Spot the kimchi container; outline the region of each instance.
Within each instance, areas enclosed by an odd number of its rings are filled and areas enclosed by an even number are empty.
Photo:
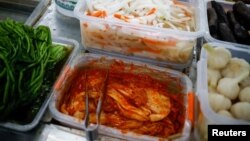
[[[85,105],[85,91],[87,87],[86,85],[93,85],[98,86],[97,84],[104,86],[106,85],[106,91],[103,91],[104,99],[102,103],[101,124],[98,130],[100,134],[108,135],[114,137],[129,140],[188,140],[190,136],[190,132],[192,127],[193,115],[193,103],[192,84],[190,79],[183,73],[176,71],[124,59],[102,55],[96,55],[89,53],[87,54],[79,55],[72,65],[66,68],[58,80],[54,88],[54,95],[50,103],[49,108],[53,118],[65,125],[75,128],[84,130],[83,119],[84,121]],[[94,89],[88,88],[93,93],[89,93],[90,103],[89,101],[90,122],[96,122],[91,118],[95,112],[91,103],[93,96],[97,94],[92,91],[100,89],[95,87]],[[168,91],[168,96],[158,93],[160,91],[152,91],[153,88],[160,87],[160,83],[169,81],[168,85],[162,89],[164,93]],[[157,107],[161,109],[166,109],[163,113],[159,115],[161,118],[154,117],[153,113],[158,114],[161,112],[153,112],[149,107]],[[103,69],[103,76],[99,76],[97,72],[92,74],[87,71],[92,69]],[[136,114],[140,108],[143,114],[144,119],[142,119],[131,112],[131,107],[134,108]],[[149,82],[155,82],[143,89],[142,85],[151,83]],[[149,111],[151,111],[149,115],[145,115],[145,111]],[[144,101],[146,103],[147,107],[142,106]],[[103,80],[99,81],[93,78],[99,78]],[[137,108],[132,105],[136,103],[137,100]],[[107,81],[104,81],[105,76],[107,76]],[[155,104],[150,103],[151,100],[155,102]],[[79,91],[75,91],[74,87],[77,90],[82,89]],[[114,80],[115,76],[120,77],[115,79]],[[169,110],[168,114],[164,113]],[[159,131],[159,134],[152,132],[156,132]],[[147,81],[143,80],[147,77]],[[158,99],[158,103],[154,100]],[[141,131],[148,130],[143,133]],[[128,109],[127,105],[130,105]]]
[[[38,112],[33,112],[35,111],[29,112],[29,114],[34,114],[34,116],[28,115],[27,114],[27,113],[22,113],[22,116],[21,114],[20,119],[23,118],[25,118],[24,119],[20,120],[16,119],[12,121],[0,122],[0,126],[5,128],[14,130],[24,132],[28,131],[36,127],[40,121],[48,105],[52,95],[53,91],[52,89],[48,91],[48,94],[45,94],[45,96],[44,100],[40,106],[35,106],[38,108]],[[58,44],[63,45],[70,50],[69,54],[65,61],[62,65],[55,68],[56,74],[58,78],[60,71],[70,63],[76,55],[79,49],[79,44],[75,40],[58,37],[54,38],[53,39],[53,44]],[[26,122],[23,121],[26,118],[29,118],[30,120]],[[42,99],[42,96],[38,98]],[[29,109],[25,110],[28,111],[28,110]]]
[[[125,56],[137,61],[141,61],[155,65],[177,69],[182,69],[187,67],[190,65],[193,58],[193,50],[196,45],[197,38],[202,37],[204,32],[201,18],[202,18],[204,12],[203,1],[199,0],[185,0],[185,2],[179,0],[169,1],[170,4],[174,2],[181,7],[190,12],[191,22],[190,29],[178,29],[179,27],[175,29],[159,27],[131,22],[125,22],[121,20],[118,20],[109,15],[105,18],[90,16],[86,13],[88,6],[87,1],[78,1],[78,2],[74,10],[75,17],[79,18],[81,31],[81,39],[83,47],[90,52],[97,53],[106,54],[118,57]],[[167,11],[176,6],[165,4],[160,7]],[[109,7],[116,9],[120,4],[114,4]],[[91,5],[93,1],[89,1]]]
[[[216,113],[210,106],[209,99],[208,94],[209,96],[208,87],[208,78],[206,74],[207,74],[207,53],[206,51],[203,47],[201,51],[200,59],[197,66],[197,95],[199,103],[199,108],[195,111],[197,111],[197,116],[196,120],[197,124],[197,127],[195,127],[195,134],[196,138],[202,141],[203,140],[207,140],[207,133],[208,135],[207,125],[212,125],[216,124],[229,125],[236,124],[234,125],[250,124],[250,122],[249,121],[233,118],[223,115]],[[249,63],[250,63],[250,50],[246,49],[245,49],[231,45],[223,44],[215,42],[211,42],[210,45],[216,48],[217,47],[223,47],[227,49],[231,52],[232,56],[232,58],[235,57],[242,59],[243,59]],[[241,90],[244,86],[242,84],[239,84],[241,88],[240,87]],[[232,102],[232,106],[234,104],[233,100]],[[226,111],[230,111],[230,109]]]
[[[250,48],[250,44],[249,43],[247,44],[237,43],[226,41],[225,41],[218,39],[214,38],[211,34],[209,28],[207,12],[207,10],[205,10],[205,13],[203,17],[205,17],[202,19],[206,20],[204,22],[205,32],[205,36],[204,36],[207,41],[210,42],[216,42],[218,43],[230,45],[237,46],[237,47],[249,49]],[[219,0],[215,0],[216,2],[222,6],[224,11],[226,12],[230,10],[233,10],[233,5],[235,2]],[[208,8],[212,8],[212,6],[211,1],[213,0],[206,0],[205,4],[205,8],[208,9]],[[250,39],[250,33],[247,34],[249,34],[248,39],[249,41]],[[250,9],[250,5],[246,5],[249,7]],[[231,31],[233,35],[233,31],[231,29]],[[239,33],[242,35],[243,35],[243,33]],[[236,31],[238,31],[237,29]],[[235,39],[235,36],[234,37]]]

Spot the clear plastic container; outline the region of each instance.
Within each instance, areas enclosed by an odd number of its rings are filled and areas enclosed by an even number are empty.
[[[208,93],[207,72],[207,55],[206,50],[202,48],[201,52],[200,59],[197,65],[197,95],[199,102],[200,109],[197,109],[197,114],[198,116],[196,122],[195,132],[195,136],[201,140],[207,140],[207,133],[208,135],[207,129],[207,125],[212,124],[221,124],[230,125],[234,124],[237,125],[246,124],[250,124],[250,121],[241,120],[239,119],[226,117],[216,113],[210,106],[208,99]],[[234,45],[223,44],[214,42],[208,43],[214,47],[223,47],[227,49],[232,53],[232,57],[236,57],[244,59],[249,63],[250,63],[250,50],[245,49],[233,46]],[[250,113],[250,108],[249,111]]]
[[[203,19],[206,21],[204,21],[205,33],[206,31],[204,38],[205,36],[205,39],[209,42],[216,42],[220,43],[225,44],[236,46],[243,48],[249,49],[250,47],[250,45],[243,44],[230,42],[217,39],[211,36],[210,32],[209,31],[208,19],[207,14],[207,8],[211,8],[212,7],[211,5],[211,1],[213,0],[206,0],[205,5],[206,11],[205,9],[205,14]],[[229,2],[221,0],[214,0],[217,2],[222,5],[223,9],[224,7],[225,12],[229,10],[232,10],[232,5],[233,7],[234,2]]]
[[[51,91],[47,96],[44,101],[39,110],[36,114],[33,119],[30,123],[25,124],[10,122],[0,122],[0,126],[6,128],[14,130],[23,132],[28,131],[36,127],[41,119],[48,105],[52,95],[53,91],[51,89]],[[53,39],[53,43],[56,44],[61,44],[70,49],[72,49],[72,50],[63,67],[61,68],[67,68],[67,65],[72,61],[79,49],[79,45],[77,41],[69,39],[58,37],[54,38]]]
[[[74,12],[75,16],[80,20],[82,43],[85,48],[91,52],[98,53],[110,54],[118,56],[126,56],[136,60],[144,61],[145,62],[162,66],[172,66],[172,68],[183,69],[190,65],[190,63],[193,58],[193,49],[196,44],[196,39],[203,36],[204,32],[202,21],[201,19],[204,12],[204,7],[203,1],[197,0],[188,0],[185,2],[181,1],[177,1],[187,6],[194,11],[194,21],[195,31],[192,32],[177,30],[166,28],[160,28],[152,26],[124,22],[107,19],[93,17],[84,15],[87,7],[86,1],[79,1],[76,6]]]
[[[170,136],[168,139],[179,140],[188,140],[190,136],[191,127],[192,127],[190,115],[192,116],[193,113],[190,114],[190,108],[193,107],[189,105],[189,95],[192,95],[192,84],[189,78],[184,74],[177,71],[162,68],[146,64],[119,58],[115,57],[110,57],[102,55],[96,55],[89,53],[87,54],[78,56],[74,63],[69,67],[71,68],[66,70],[64,74],[65,75],[61,75],[60,80],[56,88],[55,86],[54,96],[50,103],[49,108],[53,118],[58,121],[65,125],[79,129],[84,129],[83,120],[81,120],[63,113],[58,109],[62,103],[63,98],[66,90],[67,90],[67,86],[70,86],[72,79],[73,73],[76,68],[81,67],[91,62],[98,62],[97,64],[101,67],[108,67],[107,63],[108,64],[112,63],[115,59],[117,61],[121,61],[130,66],[130,65],[135,66],[132,68],[139,68],[139,73],[146,73],[158,75],[161,74],[161,78],[168,77],[170,76],[180,78],[180,82],[183,87],[183,94],[187,94],[186,95],[183,102],[186,110],[184,123],[183,127],[182,132]],[[99,129],[99,133],[110,136],[124,139],[129,140],[160,140],[158,139],[167,140],[162,138],[145,135],[138,134],[128,131],[124,132],[121,130],[102,125],[100,125]],[[103,62],[107,65],[102,65],[99,61]]]

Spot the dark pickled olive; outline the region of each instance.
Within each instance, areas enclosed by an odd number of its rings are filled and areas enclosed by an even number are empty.
[[[250,30],[250,8],[247,7],[246,4],[245,4],[241,1],[236,2],[233,6],[233,10],[235,17],[239,23],[243,26],[248,30]]]
[[[228,11],[227,14],[228,20],[230,24],[231,29],[237,41],[237,42],[245,44],[249,44],[249,42],[250,38],[247,30],[237,22],[234,15],[232,11]]]
[[[250,4],[250,0],[234,0],[235,2],[240,1],[241,1],[247,4]]]
[[[228,22],[226,14],[222,6],[222,5],[217,2],[213,1],[211,1],[212,6],[215,10],[218,18],[218,23],[227,23],[225,24],[229,25],[229,22]]]
[[[219,27],[218,25],[219,28],[218,28],[220,36],[223,41],[236,42],[235,38],[234,38],[233,34],[230,29],[227,25],[226,23],[219,23]]]
[[[212,37],[217,38],[218,38],[217,31],[217,15],[214,9],[215,8],[208,8],[207,11],[208,20],[209,30]]]

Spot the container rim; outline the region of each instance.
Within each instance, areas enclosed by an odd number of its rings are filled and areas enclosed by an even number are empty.
[[[171,68],[177,70],[182,70],[186,68],[192,63],[193,59],[193,53],[191,53],[190,57],[186,63],[176,63],[168,61],[159,61],[149,58],[137,56],[128,56],[124,54],[112,52],[107,51],[103,50],[101,50],[93,48],[86,48],[84,49],[89,50],[90,53],[99,54],[110,56],[111,56],[117,57],[129,60],[130,59],[137,61],[143,62],[156,65],[156,66],[165,67]],[[196,42],[194,46],[193,49],[196,45]]]
[[[156,31],[167,33],[169,34],[178,36],[180,38],[196,38],[204,36],[205,32],[205,30],[203,27],[203,20],[201,20],[203,15],[204,15],[204,2],[200,0],[194,0],[197,4],[198,2],[198,7],[196,7],[199,12],[195,13],[198,14],[199,20],[199,24],[200,25],[195,27],[198,28],[198,31],[189,32],[187,31],[178,30],[166,28],[160,28],[146,25],[130,23],[123,22],[118,21],[114,21],[107,19],[98,18],[98,17],[85,16],[82,12],[83,11],[82,6],[85,5],[86,1],[78,1],[74,9],[74,13],[75,17],[79,19],[81,21],[88,21],[97,23],[101,23],[118,25],[123,27],[134,28],[140,29],[143,31],[155,32]],[[180,1],[180,2],[189,4],[186,2]]]

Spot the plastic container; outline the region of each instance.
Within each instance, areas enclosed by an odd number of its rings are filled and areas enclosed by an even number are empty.
[[[247,121],[234,118],[231,118],[217,114],[210,106],[208,99],[208,93],[207,72],[207,55],[205,49],[202,48],[199,63],[198,61],[197,70],[197,93],[200,106],[200,109],[197,109],[197,115],[198,113],[197,122],[196,120],[197,127],[195,127],[195,136],[201,140],[207,140],[207,133],[208,135],[207,129],[207,125],[210,124],[221,124],[230,125],[234,124],[237,125],[246,124],[250,124],[250,121]],[[215,47],[223,47],[227,49],[229,49],[232,54],[232,57],[236,57],[244,59],[249,63],[250,63],[250,50],[245,49],[237,47],[230,45],[213,42],[209,43],[209,44]]]
[[[84,15],[87,7],[86,1],[79,1],[76,6],[74,12],[75,16],[80,20],[82,43],[85,48],[91,52],[119,56],[117,57],[126,56],[134,60],[144,61],[145,62],[162,66],[166,66],[174,68],[181,69],[185,68],[190,65],[190,63],[193,58],[193,49],[196,44],[196,39],[203,36],[204,32],[202,21],[201,19],[204,12],[204,7],[203,1],[197,0],[188,0],[185,2],[179,1],[194,11],[194,19],[195,31],[191,32],[171,29],[167,28],[162,28],[139,24],[130,23],[112,20],[107,18],[98,18]]]
[[[14,130],[23,132],[28,131],[32,129],[37,126],[43,115],[48,105],[51,98],[52,93],[52,89],[51,91],[47,96],[44,101],[39,110],[36,114],[33,119],[30,123],[25,124],[10,122],[0,122],[0,126],[6,128]],[[53,38],[53,43],[56,44],[61,44],[70,49],[72,49],[72,50],[67,60],[62,68],[62,69],[66,67],[72,60],[76,55],[79,49],[79,44],[74,40],[64,38],[60,38],[56,37],[58,38]]]
[[[174,70],[166,69],[146,64],[114,57],[110,57],[101,55],[96,55],[89,53],[87,54],[78,56],[74,63],[70,67],[60,78],[59,84],[55,87],[54,96],[49,105],[49,109],[53,118],[58,121],[65,125],[79,129],[83,129],[83,121],[72,116],[60,112],[59,108],[62,102],[65,93],[65,89],[68,90],[67,86],[70,86],[72,80],[71,78],[75,69],[83,66],[90,62],[96,62],[103,61],[107,65],[103,65],[98,63],[99,67],[108,67],[107,63],[108,64],[112,63],[112,61],[116,60],[124,62],[127,66],[132,64],[133,68],[139,68],[141,74],[145,71],[145,73],[149,73],[162,74],[161,77],[162,78],[171,76],[179,78],[184,88],[183,93],[187,95],[187,96],[192,93],[192,84],[190,80],[186,75]],[[128,131],[124,132],[118,129],[117,129],[102,125],[100,125],[99,129],[99,133],[106,135],[108,135],[113,137],[120,138],[128,140],[158,140],[161,138],[156,137],[138,134]],[[186,108],[186,115],[184,124],[182,132],[171,136],[167,139],[180,140],[188,140],[190,135],[191,127],[191,121],[189,117],[189,109],[190,107],[188,103],[189,98],[185,96],[184,101],[183,101]],[[151,71],[147,71],[147,69],[152,69]],[[161,140],[167,140],[166,138]]]
[[[243,44],[230,42],[217,39],[211,36],[210,32],[209,31],[208,19],[207,14],[207,10],[205,10],[205,15],[203,16],[205,21],[204,22],[206,34],[205,35],[205,39],[209,42],[216,42],[220,43],[225,44],[236,46],[243,48],[249,49],[250,47],[250,45]],[[223,9],[224,7],[225,12],[229,10],[232,10],[232,5],[233,7],[234,2],[228,2],[220,0],[214,0],[217,2],[222,5]],[[205,6],[207,8],[205,9],[213,7],[211,5],[211,0],[207,0],[205,3]]]
[[[74,17],[74,11],[73,13],[76,4],[78,0],[55,0],[56,6],[56,8],[60,13],[69,17]]]

